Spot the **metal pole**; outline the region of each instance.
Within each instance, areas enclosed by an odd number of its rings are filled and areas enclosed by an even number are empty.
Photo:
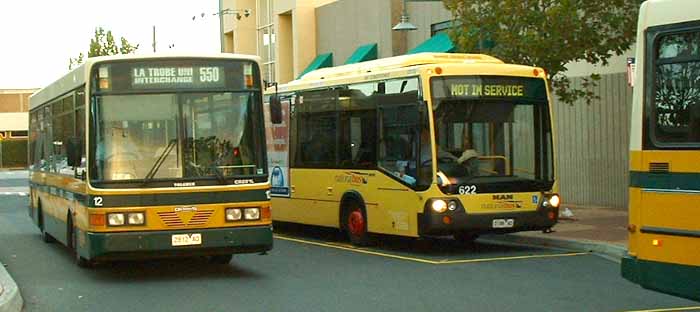
[[[155,54],[156,50],[156,28],[154,24],[153,26],[153,38],[152,43],[153,51]]]
[[[218,11],[220,27],[220,50],[223,54],[224,50],[224,32],[223,13],[223,0],[219,0],[219,11]]]

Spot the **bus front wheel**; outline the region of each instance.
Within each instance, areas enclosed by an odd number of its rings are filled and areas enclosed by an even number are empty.
[[[361,205],[354,200],[347,202],[344,206],[344,229],[347,233],[350,241],[353,245],[360,246],[368,246],[372,244],[372,239],[367,230],[367,219],[366,214]]]
[[[77,229],[73,225],[72,218],[68,217],[68,227],[70,231],[70,241],[71,243],[69,247],[71,250],[76,263],[79,267],[84,268],[88,268],[93,266],[93,262],[81,256],[78,251],[78,240]]]

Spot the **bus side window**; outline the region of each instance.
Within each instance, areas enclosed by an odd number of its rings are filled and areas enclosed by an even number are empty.
[[[699,85],[695,79],[700,73],[700,31],[693,32],[674,33],[661,36],[655,43],[655,71],[654,100],[652,117],[654,124],[652,135],[654,141],[664,144],[685,143],[700,143],[700,95],[696,92]]]
[[[338,127],[340,144],[339,145],[339,166],[343,168],[366,169],[370,169],[376,167],[376,120],[377,116],[376,109],[376,99],[373,95],[377,93],[377,83],[362,83],[364,84],[349,85],[348,89],[340,90],[339,102],[340,118]]]
[[[298,105],[296,113],[297,119],[297,144],[295,156],[295,165],[300,167],[309,168],[332,168],[336,166],[337,121],[336,104],[338,96],[338,90],[323,90],[319,91],[301,92],[299,96],[303,98],[303,103]]]
[[[420,127],[420,117],[417,86],[415,79],[408,79],[409,83],[403,83],[407,80],[387,81],[384,86],[387,94],[377,95],[379,114],[379,128],[380,138],[378,163],[380,167],[397,177],[410,186],[424,185],[429,178],[424,179],[425,174],[420,171],[420,164],[418,164],[418,144],[419,140],[417,131]],[[407,88],[410,83],[411,87]]]

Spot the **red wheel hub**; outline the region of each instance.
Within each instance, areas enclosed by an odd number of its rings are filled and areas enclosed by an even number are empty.
[[[348,221],[348,227],[351,234],[358,236],[363,234],[365,231],[365,221],[361,211],[353,211],[349,214]]]

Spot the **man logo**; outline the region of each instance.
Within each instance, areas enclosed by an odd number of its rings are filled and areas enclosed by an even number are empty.
[[[493,200],[513,200],[513,195],[511,194],[506,194],[500,195],[502,194],[496,194],[498,195],[493,195]]]

